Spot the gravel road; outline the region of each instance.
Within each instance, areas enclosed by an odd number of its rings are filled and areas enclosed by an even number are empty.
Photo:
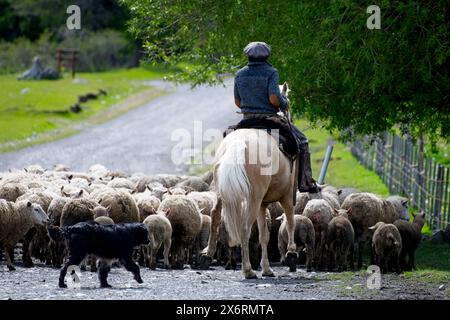
[[[192,142],[194,135],[194,129],[202,135],[207,129],[216,129],[221,132],[240,118],[234,106],[232,88],[229,83],[226,87],[222,86],[211,87],[203,86],[191,90],[189,86],[176,86],[160,81],[153,81],[149,84],[169,90],[169,94],[158,98],[113,120],[97,126],[89,128],[74,136],[53,142],[34,146],[11,153],[0,154],[0,171],[5,171],[12,168],[20,169],[31,164],[38,164],[46,168],[51,168],[56,164],[64,164],[75,170],[85,171],[92,165],[98,163],[105,165],[108,169],[119,170],[129,173],[142,172],[147,174],[166,173],[178,173],[186,171],[186,163],[174,163],[171,159],[172,150],[181,142],[180,134],[189,132],[190,136],[183,135],[183,139],[191,137]],[[198,143],[193,146],[197,152],[201,147]],[[205,140],[203,147],[209,143]]]
[[[141,268],[141,273],[144,283],[140,285],[132,279],[132,274],[121,268],[113,268],[109,275],[108,280],[113,287],[106,289],[101,289],[96,274],[88,271],[82,272],[80,279],[81,288],[61,289],[57,287],[59,270],[40,265],[33,268],[22,268],[18,262],[17,271],[9,272],[4,264],[0,268],[0,299],[81,299],[86,300],[93,299],[174,300],[172,299],[191,300],[205,299],[212,300],[256,300],[263,299],[267,300],[328,299],[412,299],[416,300],[439,299],[450,299],[448,293],[439,289],[439,285],[415,282],[402,276],[391,274],[382,276],[381,290],[366,288],[367,275],[355,272],[351,277],[339,279],[333,278],[338,274],[326,273],[308,273],[303,269],[299,269],[294,273],[288,273],[286,267],[277,266],[273,267],[276,277],[272,278],[261,278],[253,280],[244,280],[240,271],[225,270],[221,267],[212,267],[212,270],[192,270],[188,268],[183,270],[166,270],[162,269],[150,270],[146,268]]]

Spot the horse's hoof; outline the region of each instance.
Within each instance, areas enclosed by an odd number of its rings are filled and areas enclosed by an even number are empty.
[[[14,271],[17,269],[13,266],[8,266],[9,271]]]
[[[198,262],[197,269],[204,270],[208,270],[212,262],[212,257],[205,255],[200,255]]]
[[[275,277],[274,273],[271,271],[269,272],[265,272],[267,273],[263,272],[262,275],[264,277]]]
[[[286,255],[285,262],[288,267],[290,272],[296,272],[297,265],[298,261],[298,257],[297,253],[293,252],[288,252]]]
[[[257,279],[257,275],[256,274],[253,270],[245,274],[245,278],[248,279]]]

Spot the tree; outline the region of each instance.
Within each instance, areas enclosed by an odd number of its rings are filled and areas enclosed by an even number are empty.
[[[188,61],[194,65],[178,77],[188,79],[196,84],[216,81],[216,73],[233,72],[246,63],[241,49],[250,41],[265,41],[271,45],[273,54],[270,60],[279,70],[281,79],[290,83],[294,111],[298,115],[306,115],[310,120],[323,123],[329,130],[338,130],[343,133],[375,134],[397,126],[415,136],[426,133],[429,137],[450,139],[449,74],[449,8],[446,0],[379,1],[381,12],[381,30],[370,30],[366,27],[367,13],[367,2],[359,0],[324,1],[310,0],[299,1],[215,0],[121,0],[131,11],[130,30],[145,43],[149,61],[172,63]]]

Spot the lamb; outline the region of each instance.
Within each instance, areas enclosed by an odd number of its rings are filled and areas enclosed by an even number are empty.
[[[103,225],[114,224],[114,222],[110,217],[106,216],[100,216],[98,217],[97,217],[93,220],[96,222]]]
[[[342,188],[337,191],[338,194],[339,204],[342,205],[345,199],[350,195],[356,193],[360,193],[360,191],[354,188]]]
[[[70,200],[70,198],[62,197],[55,197],[50,204],[47,212],[50,221],[50,225],[56,226],[60,226],[60,222],[62,213],[64,207]],[[51,257],[51,261],[52,265],[56,268],[60,268],[63,261],[64,251],[64,247],[62,244],[51,241],[48,245]]]
[[[396,220],[401,218],[404,212],[404,210],[397,211],[396,207],[393,203],[396,201],[382,199],[379,197],[371,193],[356,193],[348,196],[344,201],[341,208],[347,210],[352,209],[349,213],[349,219],[353,226],[355,234],[355,248],[358,252],[358,269],[362,268],[362,246],[365,244],[370,244],[372,237],[369,227],[370,227],[381,221],[387,223],[392,223]],[[372,254],[372,263],[374,258]]]
[[[216,193],[212,191],[208,191],[202,192],[192,191],[187,194],[187,198],[191,199],[195,202],[202,212],[202,214],[204,214],[210,216],[212,209],[217,201],[217,195]]]
[[[124,223],[139,222],[139,210],[133,197],[129,193],[119,190],[110,188],[96,192],[91,193],[91,199],[95,201],[105,207],[108,211],[110,218],[114,220],[115,223]]]
[[[162,244],[164,244],[164,249],[163,253],[164,261],[164,266],[166,269],[170,269],[169,256],[172,240],[172,227],[170,222],[167,217],[170,215],[170,209],[166,209],[166,211],[160,211],[145,218],[143,223],[147,228],[149,235],[149,243],[144,249],[145,262],[146,266],[154,270],[156,266],[156,255],[158,251]]]
[[[194,201],[181,195],[171,195],[162,201],[159,208],[160,211],[166,211],[170,208],[170,214],[168,218],[172,226],[173,231],[172,236],[171,257],[172,255],[172,268],[182,268],[185,260],[185,249],[193,244],[196,237],[200,233],[202,219],[200,211]]]
[[[315,258],[314,264],[317,265],[318,269],[321,270],[324,268],[326,259],[326,240],[328,225],[331,220],[333,216],[333,210],[326,200],[322,199],[311,199],[307,204],[303,212],[303,215],[309,218],[312,222],[314,226],[315,236]]]
[[[93,209],[99,205],[97,203],[91,200],[81,198],[83,199],[72,199],[64,205],[60,220],[60,226],[70,226],[80,222],[90,221],[94,220],[94,216]]]
[[[175,186],[180,187],[187,187],[191,188],[196,191],[199,192],[209,191],[210,187],[202,178],[194,176],[192,176],[180,182]]]
[[[397,273],[400,274],[400,255],[402,248],[402,239],[400,234],[397,228],[394,224],[387,224],[383,222],[379,222],[372,226],[368,228],[375,231],[372,238],[372,244],[376,257],[376,263],[380,268],[383,274],[388,272],[389,263],[395,264],[394,265]]]
[[[303,250],[307,251],[306,252],[306,266],[307,272],[312,271],[312,263],[314,255],[315,239],[315,233],[313,224],[309,218],[303,215],[294,215],[295,226],[294,233],[294,240],[297,247],[296,251],[299,253]],[[281,258],[281,262],[284,263],[285,256],[288,242],[288,235],[286,225],[286,218],[285,214],[275,219],[282,222],[279,229],[278,238],[278,246]]]
[[[131,190],[134,189],[134,184],[129,180],[125,178],[114,178],[114,179],[110,181],[107,185],[109,187],[117,189],[118,188],[122,188]]]
[[[46,225],[49,221],[47,214],[43,210],[40,205],[31,202],[26,200],[19,201],[16,203],[4,200],[0,200],[0,247],[4,248],[8,269],[11,271],[15,270],[12,262],[14,258],[11,254],[16,244],[27,235],[28,232],[34,227],[38,225]],[[29,258],[29,252],[28,248],[23,248],[23,262],[27,261]]]
[[[27,192],[27,189],[23,184],[19,183],[12,183],[14,182],[8,183],[8,182],[0,185],[0,199],[3,199],[7,201],[12,201],[14,202],[18,198]]]
[[[284,214],[284,210],[279,202],[275,202],[268,205],[267,209],[269,210],[271,219],[271,227],[269,230],[270,234],[268,246],[268,251],[269,261],[273,262],[280,261],[280,257],[278,247],[278,235],[280,226],[282,222],[278,217],[282,216]]]
[[[208,241],[211,225],[211,217],[207,215],[203,214],[201,216],[201,226],[200,231],[196,238],[196,255],[198,255],[201,251],[203,249],[208,246]]]
[[[402,270],[409,271],[415,269],[415,252],[419,245],[422,239],[422,235],[421,231],[425,223],[425,213],[421,213],[414,216],[413,223],[408,222],[400,219],[395,221],[394,224],[397,228],[400,233],[402,241],[402,249],[400,255],[400,262]],[[406,263],[406,255],[408,255],[408,263]]]
[[[68,250],[68,257],[63,267],[60,272],[59,283],[59,288],[66,288],[65,279],[69,265],[79,265],[89,255],[93,255],[100,259],[98,272],[101,288],[111,287],[107,281],[110,265],[114,260],[118,259],[123,266],[134,275],[134,279],[139,283],[143,282],[140,273],[139,266],[133,262],[132,257],[134,247],[148,244],[149,240],[147,228],[141,223],[103,225],[93,222],[82,222],[72,226],[60,227],[48,226],[48,231],[49,235],[55,242],[64,241]]]
[[[44,226],[37,225],[31,229],[23,241],[23,247],[27,248],[25,251],[31,252],[29,256],[28,254],[23,264],[27,267],[32,267],[33,263],[31,257],[32,256],[38,258],[41,262],[45,262],[47,265],[51,265],[52,261],[50,252],[48,249],[49,243],[49,239],[46,230]],[[29,191],[18,198],[17,198],[16,202],[24,200],[40,205],[44,212],[48,212],[49,206],[53,198],[50,192],[44,191],[43,192],[33,189],[33,191]]]
[[[353,226],[352,225],[348,218],[348,210],[341,209],[336,211],[337,215],[328,223],[327,240],[327,249],[329,253],[329,259],[328,270],[331,272],[336,264],[339,272],[347,269],[348,262],[347,260],[349,256],[353,257],[354,234]],[[351,268],[353,269],[353,258]]]
[[[147,197],[139,197],[136,202],[139,212],[139,218],[140,222],[143,222],[149,215],[154,214],[154,212],[158,210],[161,202],[157,197],[151,195]]]
[[[300,215],[303,214],[304,209],[309,200],[311,200],[310,196],[308,192],[297,192],[296,199],[296,203],[294,209],[294,214]]]

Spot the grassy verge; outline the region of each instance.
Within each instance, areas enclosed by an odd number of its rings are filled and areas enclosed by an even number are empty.
[[[76,131],[79,124],[96,117],[95,123],[101,122],[103,117],[106,120],[128,110],[153,98],[160,94],[147,83],[148,80],[161,78],[171,71],[159,68],[135,68],[137,69],[120,70],[98,73],[78,73],[75,81],[67,74],[61,79],[53,81],[17,81],[15,75],[0,75],[0,129],[0,152],[8,151],[32,144],[43,142],[66,136]],[[98,93],[99,89],[106,90],[107,96],[101,96],[96,100],[91,100],[82,104],[83,111],[79,113],[66,112],[70,106],[77,102],[78,96],[90,93]],[[115,107],[122,102],[122,108]]]
[[[325,179],[325,183],[332,185],[338,188],[347,187],[351,187],[356,188],[362,191],[371,192],[384,196],[388,196],[389,192],[387,188],[379,177],[372,171],[367,169],[363,166],[354,158],[346,145],[336,142],[334,146],[331,161],[330,161]],[[303,120],[295,121],[296,126],[303,130],[309,141],[313,174],[314,178],[318,178],[327,146],[327,142],[333,138],[327,131],[319,128],[311,128],[309,122]]]

